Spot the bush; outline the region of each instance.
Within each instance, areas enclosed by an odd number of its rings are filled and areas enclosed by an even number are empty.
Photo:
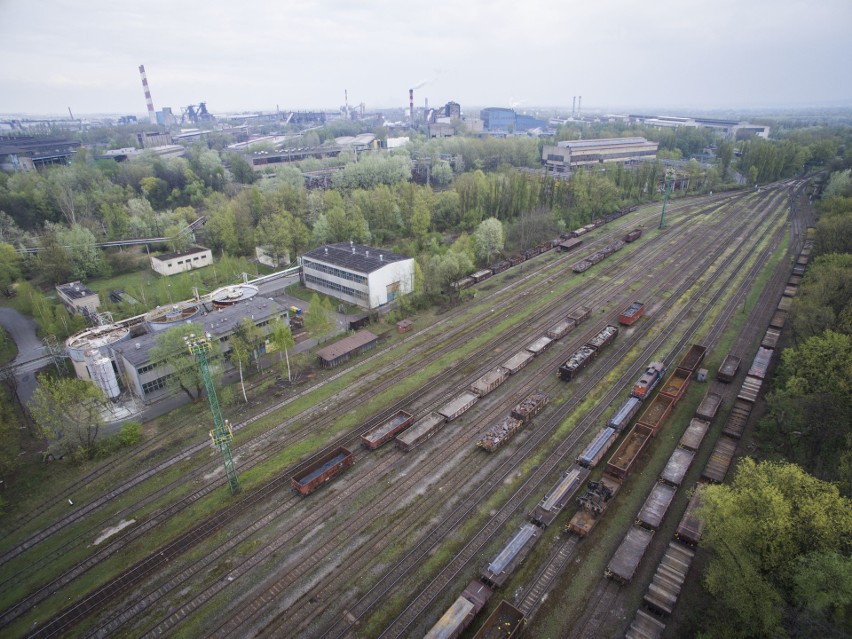
[[[121,446],[124,447],[131,447],[136,445],[141,441],[142,433],[142,425],[134,419],[123,424],[117,437]]]

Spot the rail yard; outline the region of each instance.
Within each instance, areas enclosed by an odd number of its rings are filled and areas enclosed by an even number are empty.
[[[690,498],[686,491],[709,466],[730,464],[737,439],[726,433],[744,425],[771,360],[774,334],[766,333],[783,292],[795,293],[789,280],[793,255],[799,256],[809,220],[791,214],[790,200],[802,183],[789,182],[766,188],[680,201],[669,209],[665,229],[657,229],[658,205],[631,210],[586,231],[563,252],[541,248],[521,262],[477,273],[456,288],[472,288],[477,295],[426,326],[306,385],[234,425],[234,458],[247,488],[235,498],[226,497],[219,461],[200,427],[178,450],[161,448],[156,435],[136,453],[137,473],[118,478],[106,463],[80,485],[108,479],[112,488],[63,510],[64,493],[18,522],[4,555],[0,625],[9,636],[110,636],[413,637],[494,626],[504,617],[514,632],[526,624],[531,636],[607,636],[627,632],[636,611],[636,593],[647,591],[660,561],[677,562],[693,551],[668,548]],[[121,522],[130,522],[99,544],[97,538]],[[568,525],[586,512],[593,526]],[[702,365],[710,370],[705,383],[694,380]],[[670,602],[670,594],[657,591],[650,600]],[[660,476],[665,487],[648,496]],[[592,490],[583,506],[575,500]]]

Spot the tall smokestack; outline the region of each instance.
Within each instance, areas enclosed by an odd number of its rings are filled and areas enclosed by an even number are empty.
[[[140,65],[139,70],[145,95],[150,123],[154,125],[157,125],[156,115],[148,83],[144,65]]]
[[[410,111],[410,120],[413,125],[414,122],[414,89],[409,89]]]
[[[576,112],[576,96],[573,96],[572,109],[572,117]]]
[[[582,96],[579,96],[578,101],[578,108],[577,112],[578,118],[581,114],[581,110]]]

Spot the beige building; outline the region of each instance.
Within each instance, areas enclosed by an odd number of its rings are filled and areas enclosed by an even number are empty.
[[[80,282],[78,281],[56,286],[56,290],[59,297],[62,302],[71,313],[80,312],[85,308],[89,313],[95,313],[100,304],[99,296]]]
[[[186,251],[162,254],[158,256],[151,256],[151,266],[154,271],[162,275],[167,276],[173,275],[181,272],[210,265],[213,263],[211,250],[203,247],[195,247]]]
[[[658,143],[649,141],[642,137],[594,139],[559,142],[556,146],[545,146],[542,151],[542,162],[547,168],[556,172],[566,172],[573,168],[609,162],[624,162],[655,157],[658,150]]]

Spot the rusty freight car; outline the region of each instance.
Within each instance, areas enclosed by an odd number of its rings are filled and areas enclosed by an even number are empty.
[[[708,392],[697,409],[695,415],[702,419],[712,422],[722,404],[722,399],[721,395],[712,392]]]
[[[506,380],[509,375],[509,370],[501,366],[497,366],[486,373],[470,385],[470,390],[480,397],[484,397],[498,387]]]
[[[625,585],[630,582],[654,535],[654,531],[638,526],[633,526],[629,530],[608,564],[605,573],[607,577],[615,580]]]
[[[437,410],[438,414],[443,415],[447,422],[453,421],[473,406],[478,401],[479,396],[474,393],[465,391]]]
[[[457,639],[469,625],[482,608],[486,605],[493,592],[490,588],[478,580],[473,580],[467,586],[463,592],[443,615],[427,633],[423,639]]]
[[[690,423],[679,442],[679,446],[688,450],[695,452],[699,449],[704,437],[710,426],[710,422],[695,418],[693,418]]]
[[[719,369],[717,375],[718,380],[725,383],[729,383],[733,381],[740,367],[741,359],[729,353],[725,359]]]
[[[511,410],[511,416],[527,423],[544,409],[549,402],[549,396],[538,389],[529,395]]]
[[[397,447],[406,452],[408,452],[420,444],[434,436],[439,430],[445,426],[446,420],[444,416],[434,412],[432,412],[418,420],[414,425],[401,434],[397,436],[395,440]]]
[[[475,635],[473,639],[514,639],[520,636],[523,631],[526,624],[526,619],[523,613],[505,600],[501,601],[492,613],[486,620]]]
[[[637,420],[637,424],[641,424],[647,427],[651,432],[654,437],[662,426],[675,403],[674,398],[661,394],[655,397]]]
[[[676,493],[676,488],[664,483],[656,483],[646,499],[637,517],[637,522],[650,529],[656,530],[660,525]]]
[[[701,503],[701,487],[699,484],[696,489],[678,526],[675,535],[678,540],[688,545],[693,546],[698,544],[703,533],[704,523],[702,519],[698,517],[696,513]]]
[[[618,320],[621,325],[629,326],[636,322],[643,314],[645,309],[644,303],[640,302],[634,302],[620,314]]]
[[[490,427],[489,429],[477,443],[478,446],[489,452],[493,452],[501,447],[513,437],[526,423],[514,417],[509,416],[503,418]]]
[[[370,450],[374,450],[389,441],[411,424],[413,420],[413,416],[404,410],[400,410],[383,423],[367,432],[362,435],[362,444]]]
[[[295,475],[291,479],[292,488],[305,497],[309,494],[341,472],[353,465],[354,459],[352,452],[343,447],[339,447],[309,465],[306,469]]]
[[[643,451],[653,436],[653,432],[650,427],[637,423],[628,434],[625,439],[609,460],[606,467],[606,473],[617,479],[622,480],[627,477]]]

